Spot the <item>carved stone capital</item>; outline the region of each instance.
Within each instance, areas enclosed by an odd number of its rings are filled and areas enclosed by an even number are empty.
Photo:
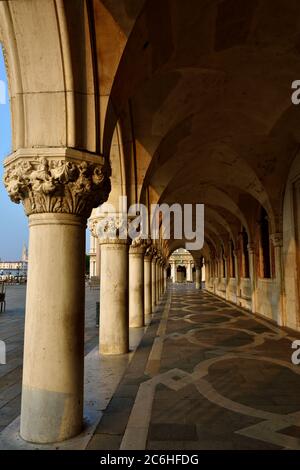
[[[92,235],[96,238],[98,238],[97,229],[97,227],[99,220],[94,218],[90,218],[88,222],[88,227]]]
[[[7,191],[12,201],[16,203],[23,202],[24,208],[27,215],[43,213],[66,213],[88,218],[93,208],[97,207],[107,200],[110,190],[109,169],[105,168],[103,158],[76,151],[77,150],[62,148],[64,149],[22,149],[17,151],[5,161],[4,166],[5,170],[3,180]]]
[[[148,248],[149,248],[151,244],[151,240],[143,238],[140,235],[132,240],[130,249],[131,253],[133,253],[135,249],[137,253],[145,253]]]
[[[127,214],[117,213],[112,213],[108,214],[103,214],[97,217],[96,235],[99,239],[99,243],[102,244],[112,243],[117,244],[129,244],[128,231],[128,219]]]
[[[271,234],[270,237],[272,241],[274,247],[282,247],[283,245],[283,238],[282,233],[273,233],[275,234]]]
[[[163,256],[160,258],[160,263],[163,268],[165,265],[165,260]]]
[[[145,258],[146,258],[151,261],[152,260],[153,252],[153,248],[151,244],[151,242],[149,239],[149,244],[147,248],[146,249],[145,254]]]
[[[139,255],[143,256],[145,252],[146,247],[142,245],[137,246],[133,246],[131,245],[129,249],[130,256],[131,255]]]
[[[249,242],[247,247],[248,249],[249,254],[251,254],[255,253],[255,244],[253,242]]]
[[[153,246],[150,247],[151,251],[152,263],[156,263],[157,258],[158,254],[158,253],[157,249]]]

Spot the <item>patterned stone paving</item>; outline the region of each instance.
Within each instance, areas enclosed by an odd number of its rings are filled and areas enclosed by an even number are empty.
[[[291,342],[300,336],[275,326],[262,318],[254,316],[212,296],[204,291],[197,292],[192,285],[178,285],[170,287],[164,303],[158,311],[131,363],[89,446],[94,449],[247,449],[300,449],[300,366],[293,366],[291,362]]]
[[[25,286],[9,286],[7,289],[7,308],[5,313],[0,313],[0,339],[5,341],[7,350],[6,365],[0,365],[0,431],[10,423],[20,414],[21,392],[22,365],[23,355],[24,317],[26,294],[26,290]],[[94,348],[98,342],[98,329],[95,325],[95,303],[99,297],[99,290],[92,290],[86,289],[86,316],[85,339],[85,352],[86,354]]]
[[[94,435],[88,444],[88,449],[195,449],[300,449],[300,367],[291,364],[292,340],[300,339],[300,335],[275,326],[268,321],[237,308],[203,291],[196,291],[193,285],[178,285],[169,288],[102,417]],[[25,292],[21,286],[8,291],[8,311],[0,317],[0,337],[8,343],[8,365],[0,367],[0,430],[12,421],[20,412],[20,390],[23,340],[24,304]],[[86,308],[86,352],[91,351],[97,343],[97,329],[95,325],[95,303],[100,291],[87,291]]]

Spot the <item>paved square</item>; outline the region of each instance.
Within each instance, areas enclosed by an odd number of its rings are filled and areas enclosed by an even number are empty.
[[[24,325],[24,316],[26,296],[26,286],[8,286],[6,293],[6,312],[0,314],[0,339],[6,342],[6,365],[0,365],[0,431],[14,420],[20,414],[22,370]],[[98,329],[95,322],[96,308],[96,302],[99,298],[99,290],[94,290],[86,289],[86,305],[85,328],[85,354],[91,351],[98,343]]]

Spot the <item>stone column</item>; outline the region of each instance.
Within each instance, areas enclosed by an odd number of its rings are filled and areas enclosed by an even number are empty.
[[[161,260],[160,267],[160,293],[162,297],[164,293],[164,277],[163,273],[164,271],[163,264],[164,266],[163,260]]]
[[[72,437],[81,432],[83,413],[84,316],[85,279],[85,234],[86,222],[93,208],[101,204],[108,196],[110,189],[109,179],[103,172],[103,160],[71,149],[23,149],[18,151],[5,161],[5,169],[4,182],[10,198],[15,202],[23,201],[25,211],[29,218],[29,264],[26,305],[24,351],[20,434],[24,440],[37,443],[48,443],[61,441]]]
[[[101,282],[101,246],[98,242],[97,244],[96,249],[96,274],[95,272],[96,277],[98,277]]]
[[[128,257],[129,241],[126,235],[122,230],[127,223],[127,214],[110,214],[105,216],[98,222],[97,231],[99,235],[99,241],[101,245],[101,276],[100,299],[100,316],[99,349],[101,354],[107,355],[126,354],[129,350],[129,327],[128,282]]]
[[[159,302],[160,298],[160,293],[159,276],[159,256],[156,260],[156,298],[155,296],[156,302],[156,306]]]
[[[129,249],[129,327],[144,327],[144,255],[146,247],[140,240],[136,243],[134,239]]]
[[[235,268],[236,286],[236,302],[238,302],[238,298],[240,297],[240,280],[239,265],[238,261],[239,251],[238,249],[235,249],[233,253],[234,257]]]
[[[201,283],[204,283],[206,282],[206,262],[204,258],[203,260],[201,272]],[[202,288],[202,284],[201,285]]]
[[[173,284],[175,281],[175,263],[174,261],[170,261],[171,271],[171,278]]]
[[[95,272],[96,254],[96,243],[97,241],[95,237],[91,234],[90,237],[90,277],[94,277],[95,276]]]
[[[187,280],[188,282],[192,282],[193,281],[192,268],[192,262],[190,262],[188,263],[187,276]]]
[[[163,260],[161,268],[161,284],[162,296],[165,292],[165,268],[166,270],[165,266],[165,262]]]
[[[164,269],[164,293],[167,289],[167,272],[168,266],[166,265]]]
[[[248,245],[249,259],[249,269],[250,273],[251,289],[251,296],[252,312],[255,313],[256,311],[256,276],[255,255],[255,247],[254,243],[249,243]]]
[[[152,313],[152,293],[151,270],[151,265],[152,265],[151,261],[152,259],[151,248],[148,248],[144,257],[144,308],[145,320],[144,318],[145,323],[149,323],[150,317]]]
[[[214,293],[216,293],[217,287],[219,280],[219,276],[218,278],[219,272],[219,266],[218,259],[215,255],[214,264]]]
[[[205,276],[206,276],[205,280],[206,282],[206,286],[210,284],[211,274],[211,267],[210,260],[206,262]]]
[[[286,320],[285,301],[284,303],[285,297],[285,287],[283,277],[282,249],[283,244],[283,240],[282,233],[276,233],[271,235],[271,239],[273,243],[274,249],[275,267],[275,271],[277,290],[279,294],[278,305],[279,314],[279,318],[277,319],[277,323],[281,326],[286,326]]]
[[[224,254],[225,268],[225,299],[228,299],[229,279],[229,268],[228,264],[229,256],[226,254]]]
[[[153,250],[153,256],[151,262],[151,289],[152,307],[152,312],[153,314],[155,309],[156,303],[156,260],[155,253]]]
[[[197,264],[196,267],[196,281],[195,285],[196,289],[201,289],[201,268],[199,264]]]
[[[172,265],[171,263],[172,275],[172,282],[175,283],[177,282],[177,268],[175,260]]]

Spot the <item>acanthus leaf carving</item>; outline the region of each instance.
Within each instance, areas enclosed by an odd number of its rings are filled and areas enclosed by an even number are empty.
[[[73,161],[65,158],[53,159],[42,156],[38,158],[22,158],[12,162],[6,166],[3,180],[7,191],[12,201],[16,203],[23,202],[26,215],[49,212],[60,213],[66,213],[89,217],[91,210],[104,202],[108,197],[110,190],[110,180],[107,172],[102,165],[85,161]]]
[[[103,214],[98,220],[96,228],[96,232],[99,239],[101,243],[110,242],[114,241],[117,242],[121,240],[127,243],[128,241],[128,219],[126,214],[121,214],[118,213],[114,214]]]

